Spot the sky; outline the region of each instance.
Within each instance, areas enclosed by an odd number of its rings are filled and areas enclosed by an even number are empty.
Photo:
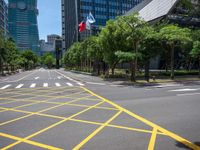
[[[40,39],[45,39],[46,41],[46,36],[50,34],[56,34],[61,35],[61,0],[38,0],[38,7],[39,11],[38,22],[39,35]]]

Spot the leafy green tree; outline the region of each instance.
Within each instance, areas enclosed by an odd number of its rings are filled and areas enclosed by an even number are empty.
[[[170,76],[173,81],[174,77],[174,58],[175,48],[179,47],[186,44],[191,41],[190,32],[190,30],[186,28],[182,28],[175,25],[168,25],[160,29],[160,35],[159,35],[161,38],[169,48],[170,50],[170,58],[171,58],[170,62],[171,70],[171,74]]]
[[[197,59],[199,64],[199,79],[200,77],[200,41],[195,41],[193,44],[193,48],[191,52],[192,57]]]
[[[19,52],[14,42],[10,37],[5,43],[5,48],[7,51],[7,62],[10,67],[11,65],[11,71],[14,71],[15,69],[15,65],[17,68],[18,64],[18,59],[20,56],[19,57]]]
[[[118,26],[117,22],[113,20],[109,20],[106,24],[106,25],[101,31],[99,37],[100,42],[102,47],[103,57],[104,61],[108,64],[109,69],[113,70],[112,71],[112,74],[114,74],[114,72],[115,68],[119,61],[119,59],[115,54],[116,51],[120,50],[122,37],[120,36],[119,36],[121,32],[118,32]]]
[[[138,59],[139,59],[141,55],[140,50],[141,42],[142,42],[144,38],[144,34],[143,29],[146,25],[146,22],[141,19],[138,15],[139,14],[131,14],[133,15],[119,17],[117,21],[118,27],[121,28],[122,31],[121,32],[125,35],[121,37],[124,39],[125,37],[125,42],[127,43],[126,50],[127,48],[126,52],[128,52],[128,55],[126,55],[130,58],[129,56],[133,56],[131,64],[131,81],[136,81],[136,74],[138,63]],[[134,54],[130,55],[130,52]],[[132,51],[129,51],[130,50]]]
[[[47,55],[44,61],[44,64],[47,65],[48,68],[52,68],[55,63],[55,58],[51,55]]]
[[[144,35],[145,35],[143,40],[141,44],[141,48],[140,52],[142,56],[142,61],[144,62],[145,68],[145,80],[146,78],[147,82],[149,82],[150,74],[149,76],[150,60],[153,58],[157,56],[162,52],[160,51],[162,46],[161,45],[158,33],[155,29],[155,28],[151,26],[147,26],[143,28]]]
[[[3,75],[3,64],[5,63],[7,55],[7,51],[5,47],[5,41],[6,41],[4,36],[3,35],[3,34],[0,30],[0,70]]]
[[[38,57],[33,51],[29,50],[26,50],[22,52],[21,55],[23,61],[22,65],[24,66],[25,70],[31,69],[35,67],[36,67],[37,64],[39,59]]]

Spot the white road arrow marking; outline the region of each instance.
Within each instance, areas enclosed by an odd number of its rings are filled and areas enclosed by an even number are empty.
[[[35,77],[35,80],[39,79],[39,77]]]

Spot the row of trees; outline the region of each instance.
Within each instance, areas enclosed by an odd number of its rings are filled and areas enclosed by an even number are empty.
[[[167,70],[170,65],[171,75],[171,79],[175,79],[174,78],[175,54],[179,53],[184,56],[186,62],[192,57],[199,61],[199,67],[200,65],[200,30],[194,30],[187,28],[180,27],[176,25],[164,23],[161,24],[151,25],[141,19],[137,14],[126,16],[121,16],[114,20],[109,20],[104,28],[101,29],[100,33],[96,36],[92,36],[81,42],[74,43],[67,51],[64,56],[64,62],[67,67],[75,67],[81,70],[87,70],[92,67],[94,72],[96,68],[99,75],[100,71],[100,63],[103,67],[103,72],[108,74],[110,69],[113,75],[116,67],[119,63],[125,62],[130,64],[131,80],[134,81],[136,80],[136,75],[137,71],[141,68],[145,68],[145,76],[147,81],[149,81],[149,70],[150,60],[158,56],[166,56],[165,62]]]
[[[6,38],[0,31],[0,71],[2,75],[6,71],[9,73],[17,71],[20,67],[21,68],[25,70],[29,70],[41,65],[43,66],[47,66],[49,68],[53,68],[51,67],[55,66],[55,57],[50,53],[46,53],[41,57],[40,57],[37,55],[31,50],[19,51],[16,46],[15,42],[10,38]]]

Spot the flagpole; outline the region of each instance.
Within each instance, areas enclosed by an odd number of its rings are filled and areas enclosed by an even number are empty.
[[[79,37],[78,33],[79,35],[78,28],[78,4],[77,0],[75,0],[75,8],[76,22],[75,30],[76,32],[76,42],[80,41],[79,40],[79,38],[77,37]]]

